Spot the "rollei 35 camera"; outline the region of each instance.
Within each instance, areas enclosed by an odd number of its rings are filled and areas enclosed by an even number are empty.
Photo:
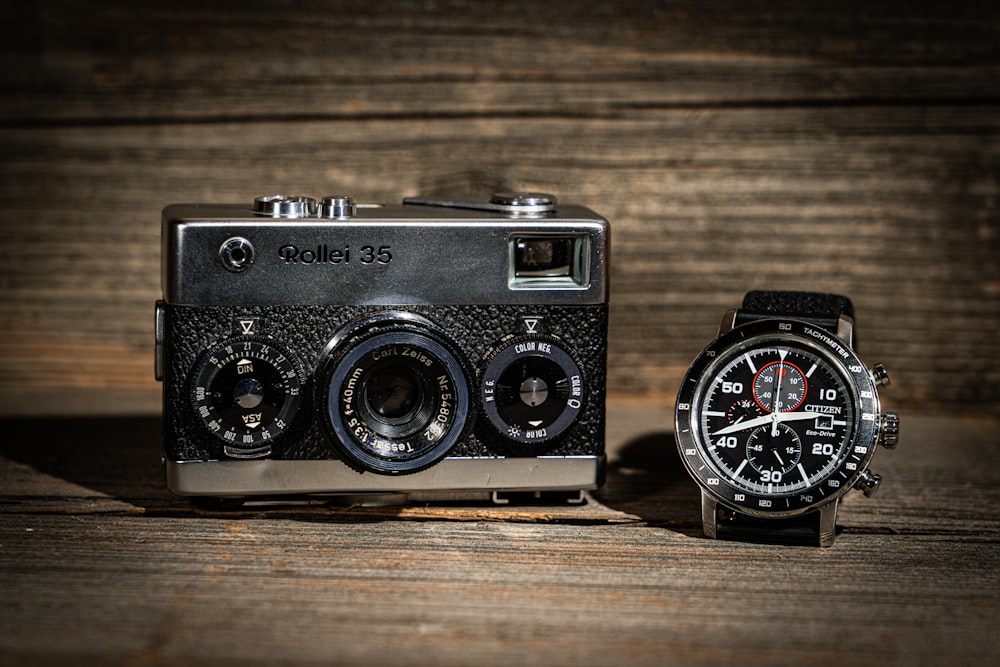
[[[501,193],[484,202],[411,197],[399,205],[358,205],[349,197],[262,196],[249,205],[182,204],[165,207],[162,218],[162,299],[156,306],[156,377],[163,382],[165,463],[168,488],[181,495],[242,501],[271,496],[308,495],[389,496],[396,501],[440,497],[504,501],[521,492],[577,499],[603,482],[609,233],[607,221],[586,207],[558,205],[550,194]]]

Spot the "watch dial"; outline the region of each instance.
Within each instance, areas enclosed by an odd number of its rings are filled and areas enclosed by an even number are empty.
[[[692,367],[678,400],[677,433],[682,455],[690,471],[712,494],[752,512],[789,512],[830,499],[849,487],[867,464],[872,447],[870,440],[874,418],[874,389],[859,391],[859,381],[868,382],[863,367],[854,355],[826,332],[808,338],[790,333],[787,323],[781,331],[751,336],[752,324],[735,330],[730,343],[711,346]]]
[[[698,423],[703,447],[710,461],[724,477],[740,488],[760,494],[785,494],[814,486],[826,478],[842,458],[851,441],[856,420],[853,395],[842,374],[827,359],[813,351],[784,341],[763,341],[722,359],[705,380],[701,391]],[[754,405],[757,409],[734,417],[733,404]]]

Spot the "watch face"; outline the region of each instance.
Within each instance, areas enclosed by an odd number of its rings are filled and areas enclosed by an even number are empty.
[[[740,511],[763,516],[796,515],[833,499],[851,488],[873,455],[878,409],[877,394],[867,369],[852,351],[832,333],[820,327],[797,321],[761,320],[738,327],[719,338],[697,358],[684,380],[676,407],[676,433],[681,455],[692,476],[719,501]]]

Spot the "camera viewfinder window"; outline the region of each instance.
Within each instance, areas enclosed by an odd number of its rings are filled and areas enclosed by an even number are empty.
[[[520,236],[512,238],[510,242],[510,288],[515,289],[554,289],[563,288],[576,289],[589,287],[589,236],[581,234],[576,235],[544,236]]]

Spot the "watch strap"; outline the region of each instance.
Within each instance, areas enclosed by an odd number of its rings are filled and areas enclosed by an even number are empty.
[[[763,319],[781,317],[804,320],[825,328],[836,333],[841,314],[854,318],[854,306],[848,297],[836,294],[798,291],[750,291],[745,296],[736,316],[736,325]]]
[[[820,512],[816,511],[797,517],[768,519],[760,518],[722,509],[716,519],[716,537],[720,539],[790,545],[816,546],[821,544],[820,533]]]

